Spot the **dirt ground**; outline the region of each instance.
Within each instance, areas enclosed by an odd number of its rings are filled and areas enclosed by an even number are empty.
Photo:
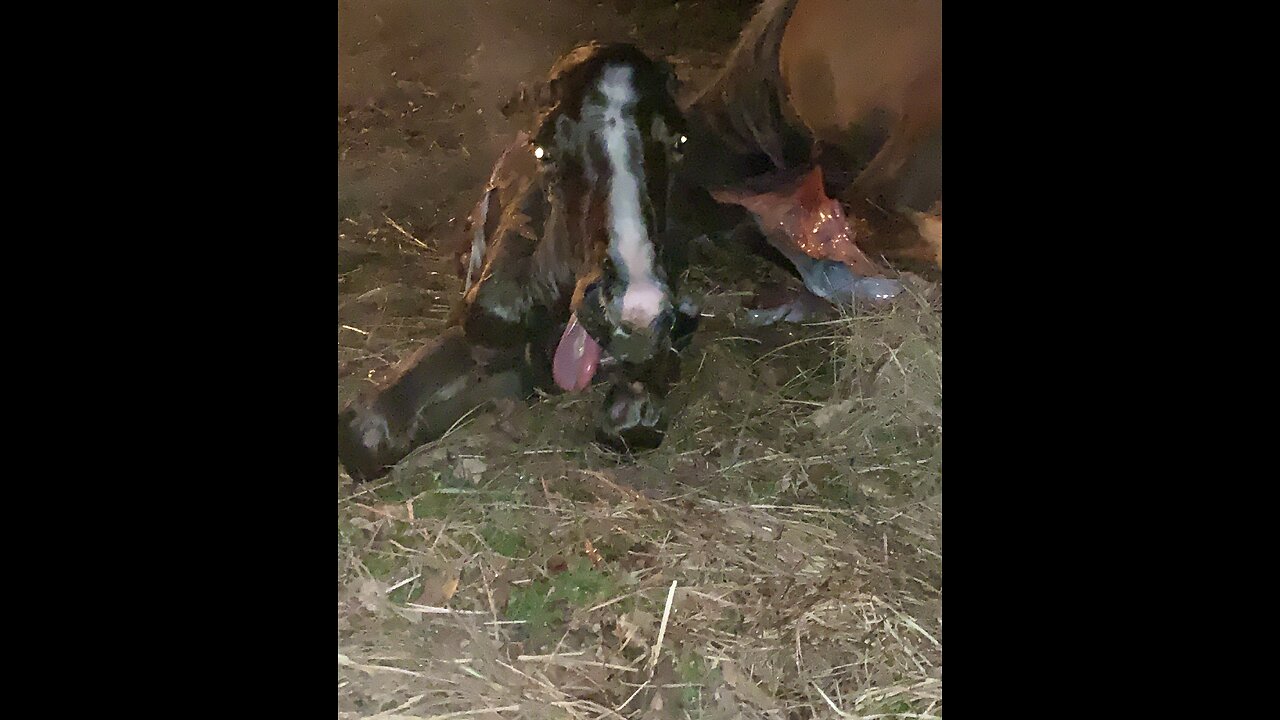
[[[776,268],[727,256],[713,237],[698,246],[691,286],[704,300],[705,323],[686,356],[684,377],[672,400],[683,405],[664,447],[627,462],[590,444],[589,415],[601,393],[544,398],[469,417],[444,439],[420,449],[381,483],[357,487],[338,469],[338,713],[340,718],[728,718],[941,717],[941,317],[931,284],[908,277],[909,293],[889,304],[802,327],[746,328],[741,306],[762,283],[786,281]],[[542,77],[557,56],[586,39],[627,39],[674,62],[689,91],[711,76],[755,4],[750,2],[365,0],[339,3],[338,94],[338,402],[437,333],[461,285],[439,247],[457,236],[498,154],[517,129],[497,111],[518,82]]]

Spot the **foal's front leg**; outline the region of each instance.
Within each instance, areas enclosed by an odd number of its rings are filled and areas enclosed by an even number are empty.
[[[533,379],[523,359],[523,348],[487,348],[467,337],[464,327],[455,325],[405,359],[380,382],[357,397],[340,412],[338,420],[339,458],[354,480],[363,481],[377,478],[419,446],[443,436],[460,419],[476,407],[499,397],[524,397],[532,392]]]
[[[355,399],[339,415],[339,457],[354,480],[376,479],[416,448],[441,437],[470,411],[498,398],[527,398],[549,373],[538,361],[531,364],[528,343],[541,335],[547,312],[538,299],[529,295],[527,255],[504,253],[502,247],[494,248],[487,275],[469,290],[444,332],[397,366],[384,380]]]
[[[596,436],[598,441],[620,452],[631,452],[656,448],[662,443],[669,425],[671,410],[667,399],[672,386],[680,379],[681,359],[680,352],[687,346],[698,323],[699,316],[696,308],[682,307],[677,313],[673,329],[671,346],[663,350],[645,363],[638,365],[623,364],[616,372],[596,421]]]

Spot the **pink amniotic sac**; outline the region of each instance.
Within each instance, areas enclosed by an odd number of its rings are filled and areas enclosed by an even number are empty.
[[[858,275],[870,277],[883,275],[883,270],[870,260],[857,245],[847,219],[839,202],[827,196],[824,189],[821,168],[816,166],[798,181],[774,190],[759,193],[737,189],[719,189],[711,193],[718,202],[739,205],[751,211],[770,242],[785,254],[796,250],[815,259],[842,262]]]

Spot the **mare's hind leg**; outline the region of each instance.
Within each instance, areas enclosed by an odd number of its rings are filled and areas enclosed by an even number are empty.
[[[872,162],[843,194],[842,199],[851,206],[853,214],[868,220],[874,230],[871,237],[860,240],[859,245],[872,256],[881,255],[908,268],[918,264],[931,265],[941,270],[942,132],[939,128],[926,136],[909,142],[901,135],[892,138]]]
[[[418,446],[442,436],[460,419],[477,406],[501,397],[521,398],[533,393],[533,379],[520,348],[493,349],[480,346],[468,340],[462,327],[453,326],[397,366],[386,379],[348,404],[338,417],[339,458],[354,480],[364,481],[380,477]]]

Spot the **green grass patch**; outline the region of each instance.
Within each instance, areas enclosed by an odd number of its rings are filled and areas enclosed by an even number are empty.
[[[529,553],[523,536],[505,529],[497,524],[490,523],[483,528],[481,534],[489,548],[500,555],[511,558],[520,558],[527,557]]]
[[[693,652],[683,651],[679,660],[675,664],[675,671],[681,683],[688,683],[692,686],[680,688],[680,696],[682,708],[695,716],[700,713],[701,688],[706,683],[708,672],[705,662],[702,657]]]
[[[566,613],[572,608],[588,607],[617,593],[618,585],[613,578],[595,569],[586,558],[577,558],[566,570],[551,578],[543,578],[512,591],[505,616],[512,620],[524,620],[525,628],[531,638],[538,639],[546,636],[549,630],[564,622]]]
[[[457,505],[457,496],[434,492],[434,489],[420,495],[414,499],[413,504],[414,516],[420,518],[432,517],[437,518],[443,518],[450,515]]]
[[[363,563],[366,568],[373,577],[380,580],[384,580],[389,579],[399,565],[395,556],[389,553],[380,551],[376,551],[366,554],[362,559]]]

